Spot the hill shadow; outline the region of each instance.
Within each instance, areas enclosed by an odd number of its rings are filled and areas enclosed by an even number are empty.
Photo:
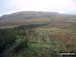
[[[53,20],[47,23],[41,24],[34,24],[24,25],[16,27],[13,28],[15,29],[28,29],[32,28],[41,27],[47,25],[54,23],[55,19],[53,19]]]

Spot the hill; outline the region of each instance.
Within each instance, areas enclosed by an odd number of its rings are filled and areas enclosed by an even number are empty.
[[[33,24],[42,24],[47,23],[53,21],[55,21],[55,24],[57,22],[61,22],[59,23],[64,22],[71,22],[76,23],[76,16],[75,15],[71,15],[61,14],[50,12],[40,12],[28,11],[24,11],[22,12],[14,13],[9,15],[5,15],[1,17],[0,18],[0,28],[3,28],[12,27],[24,25]]]
[[[9,15],[5,15],[1,17],[0,18],[0,57],[60,57],[60,52],[76,52],[76,16],[74,15],[61,14],[49,12],[17,12],[19,13],[14,13]]]

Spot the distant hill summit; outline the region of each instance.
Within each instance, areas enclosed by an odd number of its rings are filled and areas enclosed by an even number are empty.
[[[49,22],[53,20],[60,21],[60,22],[63,21],[69,21],[67,20],[71,21],[69,20],[75,21],[76,20],[76,16],[74,15],[61,14],[53,12],[43,12],[29,11],[21,11],[23,12],[19,12],[7,15],[2,15],[4,16],[0,17],[0,27],[4,27],[17,26],[25,25],[30,24],[44,24]]]

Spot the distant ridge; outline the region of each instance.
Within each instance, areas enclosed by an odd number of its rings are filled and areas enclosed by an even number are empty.
[[[73,15],[61,14],[53,12],[44,12],[38,11],[40,12],[34,11],[21,11],[23,12],[11,13],[13,14],[4,15],[1,17],[0,18],[0,27],[4,27],[7,26],[5,27],[12,26],[19,26],[23,25],[36,24],[44,24],[49,22],[53,20],[53,19],[57,21],[57,22],[60,21],[65,21],[72,20],[76,19],[76,15]]]

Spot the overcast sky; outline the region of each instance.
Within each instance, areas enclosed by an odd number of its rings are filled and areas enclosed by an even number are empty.
[[[66,14],[64,13],[71,14],[76,14],[76,0],[0,0],[0,16],[5,14],[9,14],[14,12],[23,11],[47,11],[54,12],[62,13]]]

